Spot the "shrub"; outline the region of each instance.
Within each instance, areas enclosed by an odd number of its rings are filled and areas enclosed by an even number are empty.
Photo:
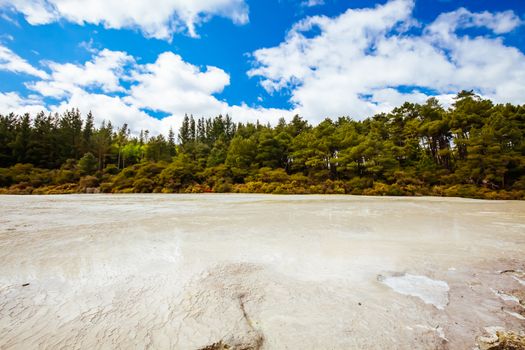
[[[56,186],[58,185],[53,185],[42,187],[36,189],[31,193],[36,194],[46,195],[57,194],[69,194],[78,193],[79,188],[77,184],[73,183],[69,183]]]
[[[115,175],[119,173],[120,171],[117,166],[113,164],[110,164],[106,166],[103,173],[106,174]]]
[[[79,187],[82,189],[90,188],[94,187],[98,187],[99,183],[99,179],[93,176],[85,176],[81,178],[79,182]]]
[[[138,193],[151,193],[155,187],[155,183],[151,180],[146,178],[142,178],[135,180],[133,183],[133,192]]]
[[[227,193],[232,191],[232,185],[230,182],[226,181],[218,181],[213,188],[213,191],[219,193]]]
[[[99,185],[100,192],[105,193],[112,193],[113,191],[113,183],[109,182],[104,182]]]
[[[98,163],[97,160],[93,154],[89,152],[87,152],[78,162],[78,166],[79,170],[82,175],[91,175],[95,173],[98,167]]]
[[[386,184],[378,182],[375,182],[372,188],[368,188],[363,190],[363,194],[366,195],[382,195],[380,196],[386,195],[389,191],[389,186]]]
[[[56,175],[54,183],[59,184],[63,184],[75,182],[78,178],[74,171],[70,170],[62,169],[60,169]]]
[[[22,182],[11,186],[8,190],[9,193],[12,194],[30,194],[33,192],[34,188],[27,182]]]
[[[10,186],[13,182],[13,178],[12,178],[10,170],[6,168],[0,168],[0,187],[5,187]]]

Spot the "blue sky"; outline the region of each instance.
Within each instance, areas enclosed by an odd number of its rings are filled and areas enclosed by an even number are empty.
[[[53,112],[76,106],[85,113],[92,109],[98,121],[108,119],[117,124],[128,123],[135,131],[142,128],[164,133],[170,126],[177,127],[185,112],[204,117],[226,112],[238,121],[259,120],[273,123],[280,117],[288,118],[297,113],[315,123],[326,117],[350,116],[358,120],[389,109],[405,101],[421,102],[434,95],[446,106],[458,90],[471,89],[498,102],[525,103],[525,3],[521,0],[486,1],[408,0],[373,1],[357,0],[258,0],[160,0],[152,7],[147,0],[130,1],[125,7],[120,0],[0,0],[0,113],[45,111]]]

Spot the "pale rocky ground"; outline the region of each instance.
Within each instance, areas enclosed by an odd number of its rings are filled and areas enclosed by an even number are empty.
[[[525,202],[487,201],[435,198],[393,198],[334,196],[193,195],[74,195],[66,196],[0,196],[0,349],[200,349],[220,342],[237,349],[475,349],[478,338],[497,327],[518,332],[525,331],[525,308],[519,303],[525,292]]]

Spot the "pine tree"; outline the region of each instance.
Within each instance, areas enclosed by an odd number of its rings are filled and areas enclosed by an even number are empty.
[[[187,114],[185,114],[181,127],[179,131],[179,141],[182,146],[186,145],[191,139],[190,134],[190,123],[189,118]]]
[[[83,151],[85,153],[89,152],[92,148],[92,138],[94,130],[94,119],[91,111],[87,114],[86,119],[82,133]]]
[[[168,139],[169,155],[172,157],[176,155],[176,154],[175,135],[173,130],[172,127],[170,127],[168,135]]]

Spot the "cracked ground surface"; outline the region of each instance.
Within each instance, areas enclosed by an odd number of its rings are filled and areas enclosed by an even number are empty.
[[[387,349],[472,349],[494,329],[522,332],[525,328],[525,203],[432,198],[375,198],[331,196],[191,195],[75,195],[71,196],[0,197],[0,349]],[[440,309],[419,294],[428,291],[428,286],[412,293],[404,281],[404,295],[384,284],[384,279],[404,277],[447,285],[444,308]]]

